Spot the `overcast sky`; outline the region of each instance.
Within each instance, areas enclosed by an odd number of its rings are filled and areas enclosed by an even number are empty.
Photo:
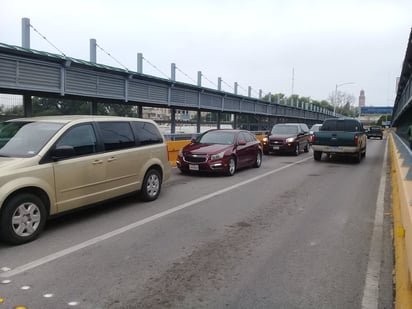
[[[59,50],[70,57],[88,60],[90,39],[94,38],[102,49],[97,49],[97,62],[118,67],[124,66],[133,71],[137,70],[137,53],[144,53],[143,73],[165,78],[170,77],[170,64],[175,63],[178,68],[176,80],[196,84],[198,70],[203,72],[202,86],[216,88],[218,77],[223,78],[223,91],[233,92],[234,81],[239,83],[238,94],[247,95],[248,86],[252,87],[252,96],[257,97],[260,88],[265,93],[296,94],[318,100],[328,99],[338,84],[353,83],[340,86],[339,90],[355,96],[357,106],[360,90],[365,89],[366,105],[375,106],[392,106],[395,96],[396,77],[400,75],[412,23],[412,0],[256,0],[252,1],[236,0],[145,0],[88,0],[82,1],[34,0],[0,0],[0,42],[13,45],[21,46],[21,20],[25,17],[30,18],[30,23],[42,36],[31,28],[31,48],[59,54]],[[46,37],[57,49],[41,37]]]

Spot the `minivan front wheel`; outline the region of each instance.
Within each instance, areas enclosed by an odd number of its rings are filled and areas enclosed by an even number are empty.
[[[156,199],[159,195],[161,190],[162,178],[159,171],[153,168],[148,171],[147,172],[145,176],[143,181],[142,186],[140,193],[140,196],[143,201],[152,201]]]
[[[7,200],[1,213],[0,222],[0,236],[5,242],[16,245],[29,242],[35,239],[40,233],[45,225],[47,213],[43,201],[36,195],[29,193],[20,193]]]

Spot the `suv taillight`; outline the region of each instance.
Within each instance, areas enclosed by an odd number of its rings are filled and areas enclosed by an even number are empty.
[[[358,135],[355,135],[354,138],[354,143],[357,147],[359,140],[359,139]]]

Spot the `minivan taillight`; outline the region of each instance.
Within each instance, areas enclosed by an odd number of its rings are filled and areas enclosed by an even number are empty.
[[[312,135],[311,138],[311,142],[314,143],[315,141],[315,135]]]
[[[355,135],[354,138],[354,143],[357,147],[359,140],[359,139],[358,135]]]

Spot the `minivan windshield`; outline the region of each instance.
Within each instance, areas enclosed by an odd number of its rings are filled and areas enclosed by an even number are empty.
[[[40,150],[50,139],[63,125],[62,123],[42,122],[9,121],[0,123],[0,157],[31,157],[37,154]]]

